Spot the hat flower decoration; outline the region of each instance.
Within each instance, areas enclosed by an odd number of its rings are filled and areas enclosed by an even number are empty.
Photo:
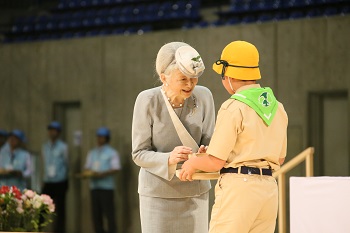
[[[180,71],[186,76],[190,78],[198,78],[203,74],[205,67],[202,59],[198,52],[192,47],[190,46],[182,46],[176,50],[175,56],[176,62],[178,66]]]

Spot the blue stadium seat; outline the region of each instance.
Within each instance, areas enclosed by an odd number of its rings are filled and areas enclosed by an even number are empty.
[[[113,32],[111,30],[107,29],[102,29],[101,31],[100,29],[98,35],[101,36],[106,36],[111,34]]]
[[[148,4],[146,8],[146,11],[150,13],[154,13],[158,12],[159,8],[160,7],[158,3],[150,3],[152,4]]]
[[[44,22],[39,22],[35,23],[34,27],[35,31],[39,31],[38,32],[42,31],[46,29],[46,23]]]
[[[233,4],[231,4],[231,11],[234,12],[246,12],[251,10],[251,0],[238,0]]]
[[[200,0],[191,0],[186,4],[186,8],[199,8],[200,6]]]
[[[110,12],[108,9],[102,9],[97,11],[95,16],[104,17],[108,16]]]
[[[111,32],[111,34],[114,34],[119,35],[124,33],[124,29],[122,28],[115,28],[117,29],[113,29]]]
[[[145,33],[153,31],[152,30],[152,26],[148,25],[146,25],[142,27],[137,30],[137,34],[140,35],[144,34]]]
[[[85,37],[86,36],[86,32],[78,31],[76,32],[74,32],[73,36],[74,38],[78,38]]]
[[[272,0],[271,3],[271,9],[278,9],[282,8],[283,4],[282,5],[283,1],[282,3],[283,0]]]
[[[274,17],[274,18],[276,21],[283,20],[287,19],[288,18],[288,14],[284,12],[277,12]]]
[[[325,9],[324,12],[324,16],[332,16],[338,14],[338,9],[335,7],[329,7]]]
[[[262,13],[264,14],[260,14],[258,17],[258,22],[264,22],[273,20],[273,15],[268,13]]]
[[[106,24],[107,23],[107,19],[104,17],[95,17],[93,22],[94,26],[101,26]]]
[[[261,10],[268,9],[267,2],[269,1],[265,0],[252,0],[251,5],[251,9],[254,10]]]
[[[285,7],[296,7],[303,6],[307,5],[307,0],[289,0],[287,1],[286,2],[286,3]]]
[[[292,11],[289,16],[289,19],[298,19],[304,17],[304,15],[302,11],[296,10],[297,11]]]
[[[108,15],[116,15],[120,14],[121,10],[121,8],[119,7],[112,7],[114,8],[109,8],[109,12]]]
[[[27,33],[33,32],[34,31],[34,27],[33,24],[25,24],[22,28],[22,32]]]
[[[50,22],[47,22],[46,26],[46,30],[56,30],[58,28],[58,24],[57,23],[53,21],[48,21]]]
[[[82,21],[79,19],[71,19],[69,22],[69,28],[80,28],[82,25]]]
[[[133,8],[134,10],[133,6],[126,6],[121,9],[121,14],[126,15],[131,15],[133,12]]]
[[[191,21],[192,22],[187,22],[183,24],[182,29],[191,29],[195,26],[193,22]]]
[[[329,3],[333,3],[337,0],[314,0],[315,4],[324,4]]]
[[[315,0],[305,0],[305,5],[314,5],[315,4]]]
[[[202,21],[198,23],[197,24],[196,26],[200,28],[205,28],[209,26],[209,23],[206,21]]]
[[[349,6],[345,6],[340,9],[340,13],[344,15],[347,14],[349,14],[350,12],[350,6],[348,5]]]
[[[62,30],[67,29],[69,25],[68,20],[63,20],[58,23],[58,28]]]
[[[181,9],[186,9],[186,5],[188,4],[187,1],[183,0],[179,0],[181,1],[177,1],[173,4],[172,8],[174,9],[174,8],[176,4],[178,8]],[[192,6],[190,3],[191,7],[192,7]]]
[[[22,33],[23,31],[23,26],[21,25],[13,25],[11,30],[13,34],[14,33]]]
[[[231,17],[227,22],[226,24],[229,25],[233,25],[237,24],[241,22],[239,18],[237,17]]]
[[[104,1],[103,3],[103,0],[90,0],[91,5],[94,6],[99,6],[103,5]]]
[[[256,21],[256,20],[255,16],[251,15],[247,15],[249,16],[244,16],[241,21],[241,23],[252,23]]]
[[[110,15],[112,16],[108,16],[106,20],[106,23],[110,25],[114,25],[119,23],[119,16],[112,15],[114,16]]]
[[[128,35],[137,33],[138,29],[137,29],[134,27],[130,27],[124,30],[124,35]]]
[[[67,32],[65,33],[60,37],[66,39],[73,38],[74,36],[75,35],[71,32]]]
[[[165,2],[164,2],[160,5],[159,9],[165,12],[167,11],[171,11],[172,9],[172,3],[167,1]]]
[[[220,19],[217,20],[212,22],[211,25],[212,26],[217,27],[225,25],[226,22],[224,20]]]
[[[94,25],[94,19],[92,18],[85,18],[84,20],[83,18],[82,25],[84,27],[90,27]]]
[[[103,0],[103,5],[109,5],[113,3],[113,0]]]
[[[80,5],[78,6],[83,8],[89,6],[89,2],[86,0],[80,0],[78,5]]]
[[[318,8],[313,8],[309,10],[308,10],[306,14],[306,17],[310,17],[309,18],[313,17],[317,17],[322,15],[323,14],[322,10],[321,10]]]
[[[78,19],[82,19],[84,16],[84,12],[80,11],[77,11],[73,13],[69,16],[72,18]]]
[[[70,0],[68,3],[68,8],[75,8],[79,7],[79,1],[77,0]]]
[[[97,11],[95,10],[87,10],[89,11],[84,11],[84,18],[91,18],[96,16],[97,15]]]

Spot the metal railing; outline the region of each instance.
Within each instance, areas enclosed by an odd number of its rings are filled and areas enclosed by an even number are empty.
[[[307,163],[305,163],[306,173],[306,177],[314,176],[313,175],[313,162],[314,148],[310,147],[305,150],[296,156],[284,165],[279,170],[272,174],[276,179],[277,177],[278,184],[279,194],[279,198],[278,221],[278,232],[281,233],[286,233],[286,227],[287,223],[286,216],[286,189],[285,185],[286,181],[285,177],[286,173],[304,161]]]

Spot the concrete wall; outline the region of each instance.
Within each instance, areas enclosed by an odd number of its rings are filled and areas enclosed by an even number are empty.
[[[234,40],[246,40],[255,44],[260,51],[262,79],[260,84],[274,88],[277,97],[284,105],[289,115],[288,160],[308,146],[307,98],[310,91],[333,91],[350,89],[350,16],[336,16],[338,17],[298,20],[202,29],[166,31],[143,35],[103,37],[7,45],[0,45],[0,127],[8,129],[19,128],[25,130],[29,139],[28,148],[37,153],[46,137],[46,124],[53,118],[52,114],[53,102],[80,101],[81,105],[83,139],[82,150],[84,157],[89,149],[94,146],[94,130],[101,125],[109,126],[113,131],[112,144],[121,152],[124,169],[119,175],[118,204],[119,219],[121,232],[140,233],[138,210],[137,177],[139,168],[134,165],[130,157],[131,139],[131,123],[134,100],[140,91],[158,85],[154,69],[154,63],[158,50],[164,43],[172,41],[184,41],[194,46],[202,56],[207,68],[206,72],[200,79],[199,84],[209,87],[213,93],[217,111],[223,101],[229,97],[221,85],[220,77],[211,70],[211,64],[220,57],[221,52],[225,45]],[[88,186],[84,182],[82,190],[82,201],[81,220],[83,224],[82,232],[91,232]],[[303,174],[303,166],[294,170],[292,174],[299,175]]]

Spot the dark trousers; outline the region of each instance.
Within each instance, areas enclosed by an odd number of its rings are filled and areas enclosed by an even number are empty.
[[[61,233],[65,233],[66,213],[65,205],[66,201],[66,193],[68,189],[68,181],[63,181],[65,182],[49,183],[44,183],[44,187],[43,188],[42,193],[48,195],[53,199],[55,206],[56,222],[55,220],[53,224],[54,226],[54,232]]]
[[[95,189],[91,191],[92,216],[94,225],[95,233],[115,233],[117,232],[115,219],[114,196],[114,191],[112,190],[107,190]],[[108,230],[104,230],[103,227],[103,217],[106,217],[108,224]]]

